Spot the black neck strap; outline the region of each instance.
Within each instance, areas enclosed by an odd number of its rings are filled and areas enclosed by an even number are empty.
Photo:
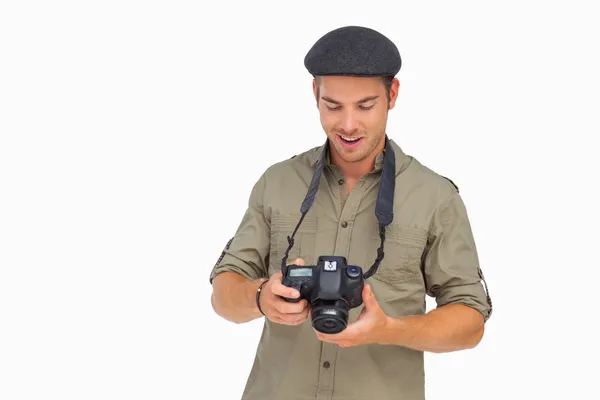
[[[389,225],[393,220],[393,208],[395,185],[395,154],[387,135],[385,137],[385,152],[378,195],[376,201],[375,214],[379,224],[379,233],[381,241],[380,246],[377,250],[377,256],[375,262],[371,267],[364,275],[364,280],[375,274],[384,256],[385,227]],[[301,217],[291,236],[287,236],[288,242],[288,247],[282,259],[281,269],[284,277],[287,271],[287,259],[294,244],[294,237],[298,230],[304,218],[314,203],[325,162],[327,149],[327,142],[316,164],[315,170],[306,196],[301,205]]]

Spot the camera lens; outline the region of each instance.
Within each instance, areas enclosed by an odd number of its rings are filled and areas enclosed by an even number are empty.
[[[348,304],[342,300],[338,300],[336,301],[318,301],[313,305],[311,313],[312,315],[312,325],[314,329],[322,333],[329,334],[334,334],[342,331],[346,328],[348,319]]]

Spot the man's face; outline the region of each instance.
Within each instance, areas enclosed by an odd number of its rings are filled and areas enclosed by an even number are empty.
[[[386,129],[388,111],[393,108],[397,97],[398,82],[395,78],[390,92],[390,100],[389,105],[386,93],[386,89],[382,80],[375,77],[324,76],[319,78],[318,83],[313,83],[313,88],[317,101],[322,126],[337,156],[332,153],[332,159],[340,159],[348,163],[359,162],[383,149]]]

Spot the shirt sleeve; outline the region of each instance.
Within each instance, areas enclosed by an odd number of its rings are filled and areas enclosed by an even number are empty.
[[[480,266],[475,242],[464,202],[458,192],[453,192],[439,208],[435,211],[432,223],[429,243],[424,262],[424,269],[428,295],[436,298],[437,307],[449,304],[464,304],[480,312],[486,322],[491,315],[492,305],[485,280]]]
[[[264,173],[255,184],[251,192],[247,208],[239,225],[234,235],[228,242],[211,271],[209,280],[211,284],[213,280],[218,274],[228,271],[237,273],[248,279],[258,279],[268,276],[268,269],[270,242],[270,225],[264,215],[263,200],[265,185],[265,177]]]

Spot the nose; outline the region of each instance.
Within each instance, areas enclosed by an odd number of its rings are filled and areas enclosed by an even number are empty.
[[[339,128],[344,134],[351,135],[358,129],[358,122],[355,113],[351,110],[345,110],[342,116],[341,120],[339,124]]]

